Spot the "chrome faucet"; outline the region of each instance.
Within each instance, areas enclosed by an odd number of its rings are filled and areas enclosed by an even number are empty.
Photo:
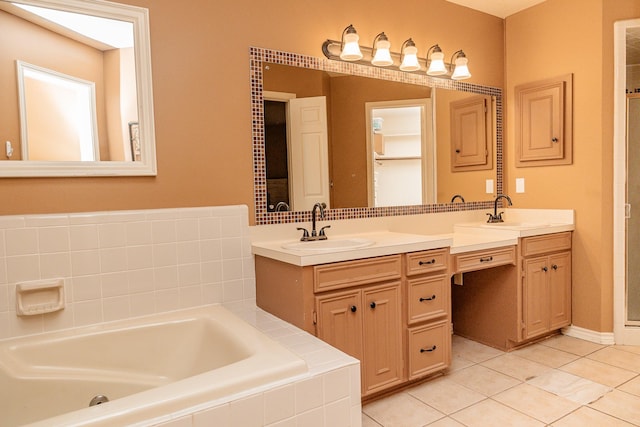
[[[489,213],[486,214],[489,216],[488,223],[499,223],[504,222],[503,218],[502,217],[503,212],[498,213],[497,211],[498,207],[498,201],[503,198],[507,200],[508,204],[508,206],[512,206],[512,201],[508,195],[500,194],[496,197],[496,198],[494,202],[494,212],[493,214]]]
[[[286,202],[282,201],[281,201],[277,203],[274,210],[276,211],[274,212],[284,211],[288,211],[290,210],[289,206]]]
[[[305,228],[299,227],[296,229],[303,231],[303,235],[300,240],[303,241],[307,241],[326,240],[327,238],[324,229],[332,227],[329,225],[325,226],[321,228],[319,232],[316,231],[317,212],[319,211],[321,219],[324,218],[326,206],[326,203],[322,202],[323,203],[318,202],[313,206],[312,211],[312,229],[310,234]]]
[[[456,199],[460,199],[461,203],[465,203],[465,200],[463,196],[459,194],[455,194],[451,199],[451,203],[454,203]]]

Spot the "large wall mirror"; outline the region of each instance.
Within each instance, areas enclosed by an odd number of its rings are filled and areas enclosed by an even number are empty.
[[[0,83],[3,95],[0,100],[0,177],[156,175],[156,167],[148,9],[97,0],[0,0]]]
[[[330,207],[328,219],[338,219],[486,208],[502,188],[502,95],[500,89],[378,68],[256,48],[251,48],[251,60],[256,220],[258,224],[307,221],[312,204],[322,200]],[[493,184],[493,190],[487,192],[488,184]]]

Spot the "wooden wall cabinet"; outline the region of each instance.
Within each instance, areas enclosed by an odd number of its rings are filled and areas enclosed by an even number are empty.
[[[516,165],[520,167],[535,166],[563,165],[572,163],[572,74],[559,77],[516,86],[515,90],[516,112],[515,122],[516,126]]]

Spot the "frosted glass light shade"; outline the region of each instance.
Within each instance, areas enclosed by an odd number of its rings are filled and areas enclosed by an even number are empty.
[[[354,32],[348,32],[344,36],[344,46],[340,56],[341,59],[347,61],[356,61],[362,59],[363,55],[360,50],[359,43],[358,45],[359,38],[358,34]]]
[[[434,52],[431,56],[431,61],[428,69],[426,73],[431,76],[435,76],[447,74],[448,71],[445,65],[444,60],[444,53],[440,52]]]
[[[416,71],[420,69],[420,67],[417,56],[417,48],[411,43],[406,46],[403,50],[404,57],[403,58],[402,63],[399,68],[403,71]]]
[[[456,80],[469,79],[471,75],[467,65],[468,61],[466,57],[462,56],[455,59],[455,68],[451,77],[451,79]]]
[[[390,42],[387,40],[378,40],[375,46],[376,50],[375,55],[371,62],[374,66],[386,66],[393,65],[393,60],[390,53]]]

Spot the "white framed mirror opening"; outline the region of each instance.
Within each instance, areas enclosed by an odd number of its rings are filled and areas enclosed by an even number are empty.
[[[153,176],[157,173],[156,160],[148,9],[98,0],[0,0],[0,45],[0,84],[4,95],[0,101],[0,144],[0,177],[117,176]]]
[[[324,72],[320,80],[336,76],[382,83],[388,86],[385,90],[396,94],[400,91],[407,91],[405,99],[418,98],[434,107],[421,113],[434,122],[425,128],[430,132],[427,142],[418,143],[426,154],[413,162],[434,165],[440,170],[447,172],[446,178],[439,176],[433,168],[423,167],[423,188],[429,187],[430,191],[423,191],[422,203],[411,202],[388,205],[372,202],[375,198],[375,173],[373,165],[399,161],[387,157],[377,148],[373,148],[382,124],[378,117],[368,117],[365,113],[365,103],[374,99],[358,100],[356,119],[362,122],[356,126],[346,119],[340,130],[336,130],[337,118],[345,115],[329,109],[327,121],[333,134],[327,168],[314,165],[312,176],[319,177],[328,176],[328,182],[313,182],[303,178],[288,176],[298,184],[308,185],[308,192],[314,201],[327,201],[327,220],[416,214],[492,208],[492,199],[503,190],[503,167],[502,90],[498,88],[437,78],[358,64],[332,61],[327,59],[255,47],[250,47],[250,61],[253,151],[254,155],[254,195],[256,225],[310,221],[312,212],[301,202],[296,205],[296,200],[275,204],[274,189],[283,195],[289,189],[289,198],[295,197],[286,173],[280,178],[274,177],[267,163],[272,163],[271,146],[267,150],[266,141],[270,126],[276,118],[264,106],[272,101],[286,101],[299,95],[279,89],[275,93],[266,74],[282,67]],[[482,167],[473,166],[461,173],[452,164],[456,154],[449,137],[449,104],[457,101],[460,96],[486,99],[491,143]],[[349,109],[348,102],[355,102],[354,89],[348,89],[341,98],[333,94],[324,101],[328,108],[341,107],[342,111]],[[460,183],[475,182],[481,191],[461,202],[460,198],[455,199]],[[480,169],[495,181],[494,190],[490,195],[485,192],[485,179],[476,179]],[[435,130],[437,126],[447,129],[447,144],[441,144],[436,137],[444,138]],[[358,172],[344,169],[344,163],[360,162],[362,166]],[[282,155],[278,159],[284,170],[292,169],[291,160]],[[314,151],[323,146],[321,137],[314,137]],[[447,99],[446,112],[437,112],[439,103]],[[365,83],[361,91],[365,93],[379,92]],[[351,141],[355,141],[360,154],[354,156]],[[401,153],[399,160],[405,163],[407,155]],[[329,188],[329,195],[320,193],[325,188]],[[450,157],[451,161],[441,162],[442,157]],[[372,135],[365,135],[366,130],[371,130]],[[280,108],[279,117],[285,109]],[[292,80],[286,76],[281,80]],[[290,129],[280,133],[291,133]],[[446,117],[446,124],[440,117]]]

